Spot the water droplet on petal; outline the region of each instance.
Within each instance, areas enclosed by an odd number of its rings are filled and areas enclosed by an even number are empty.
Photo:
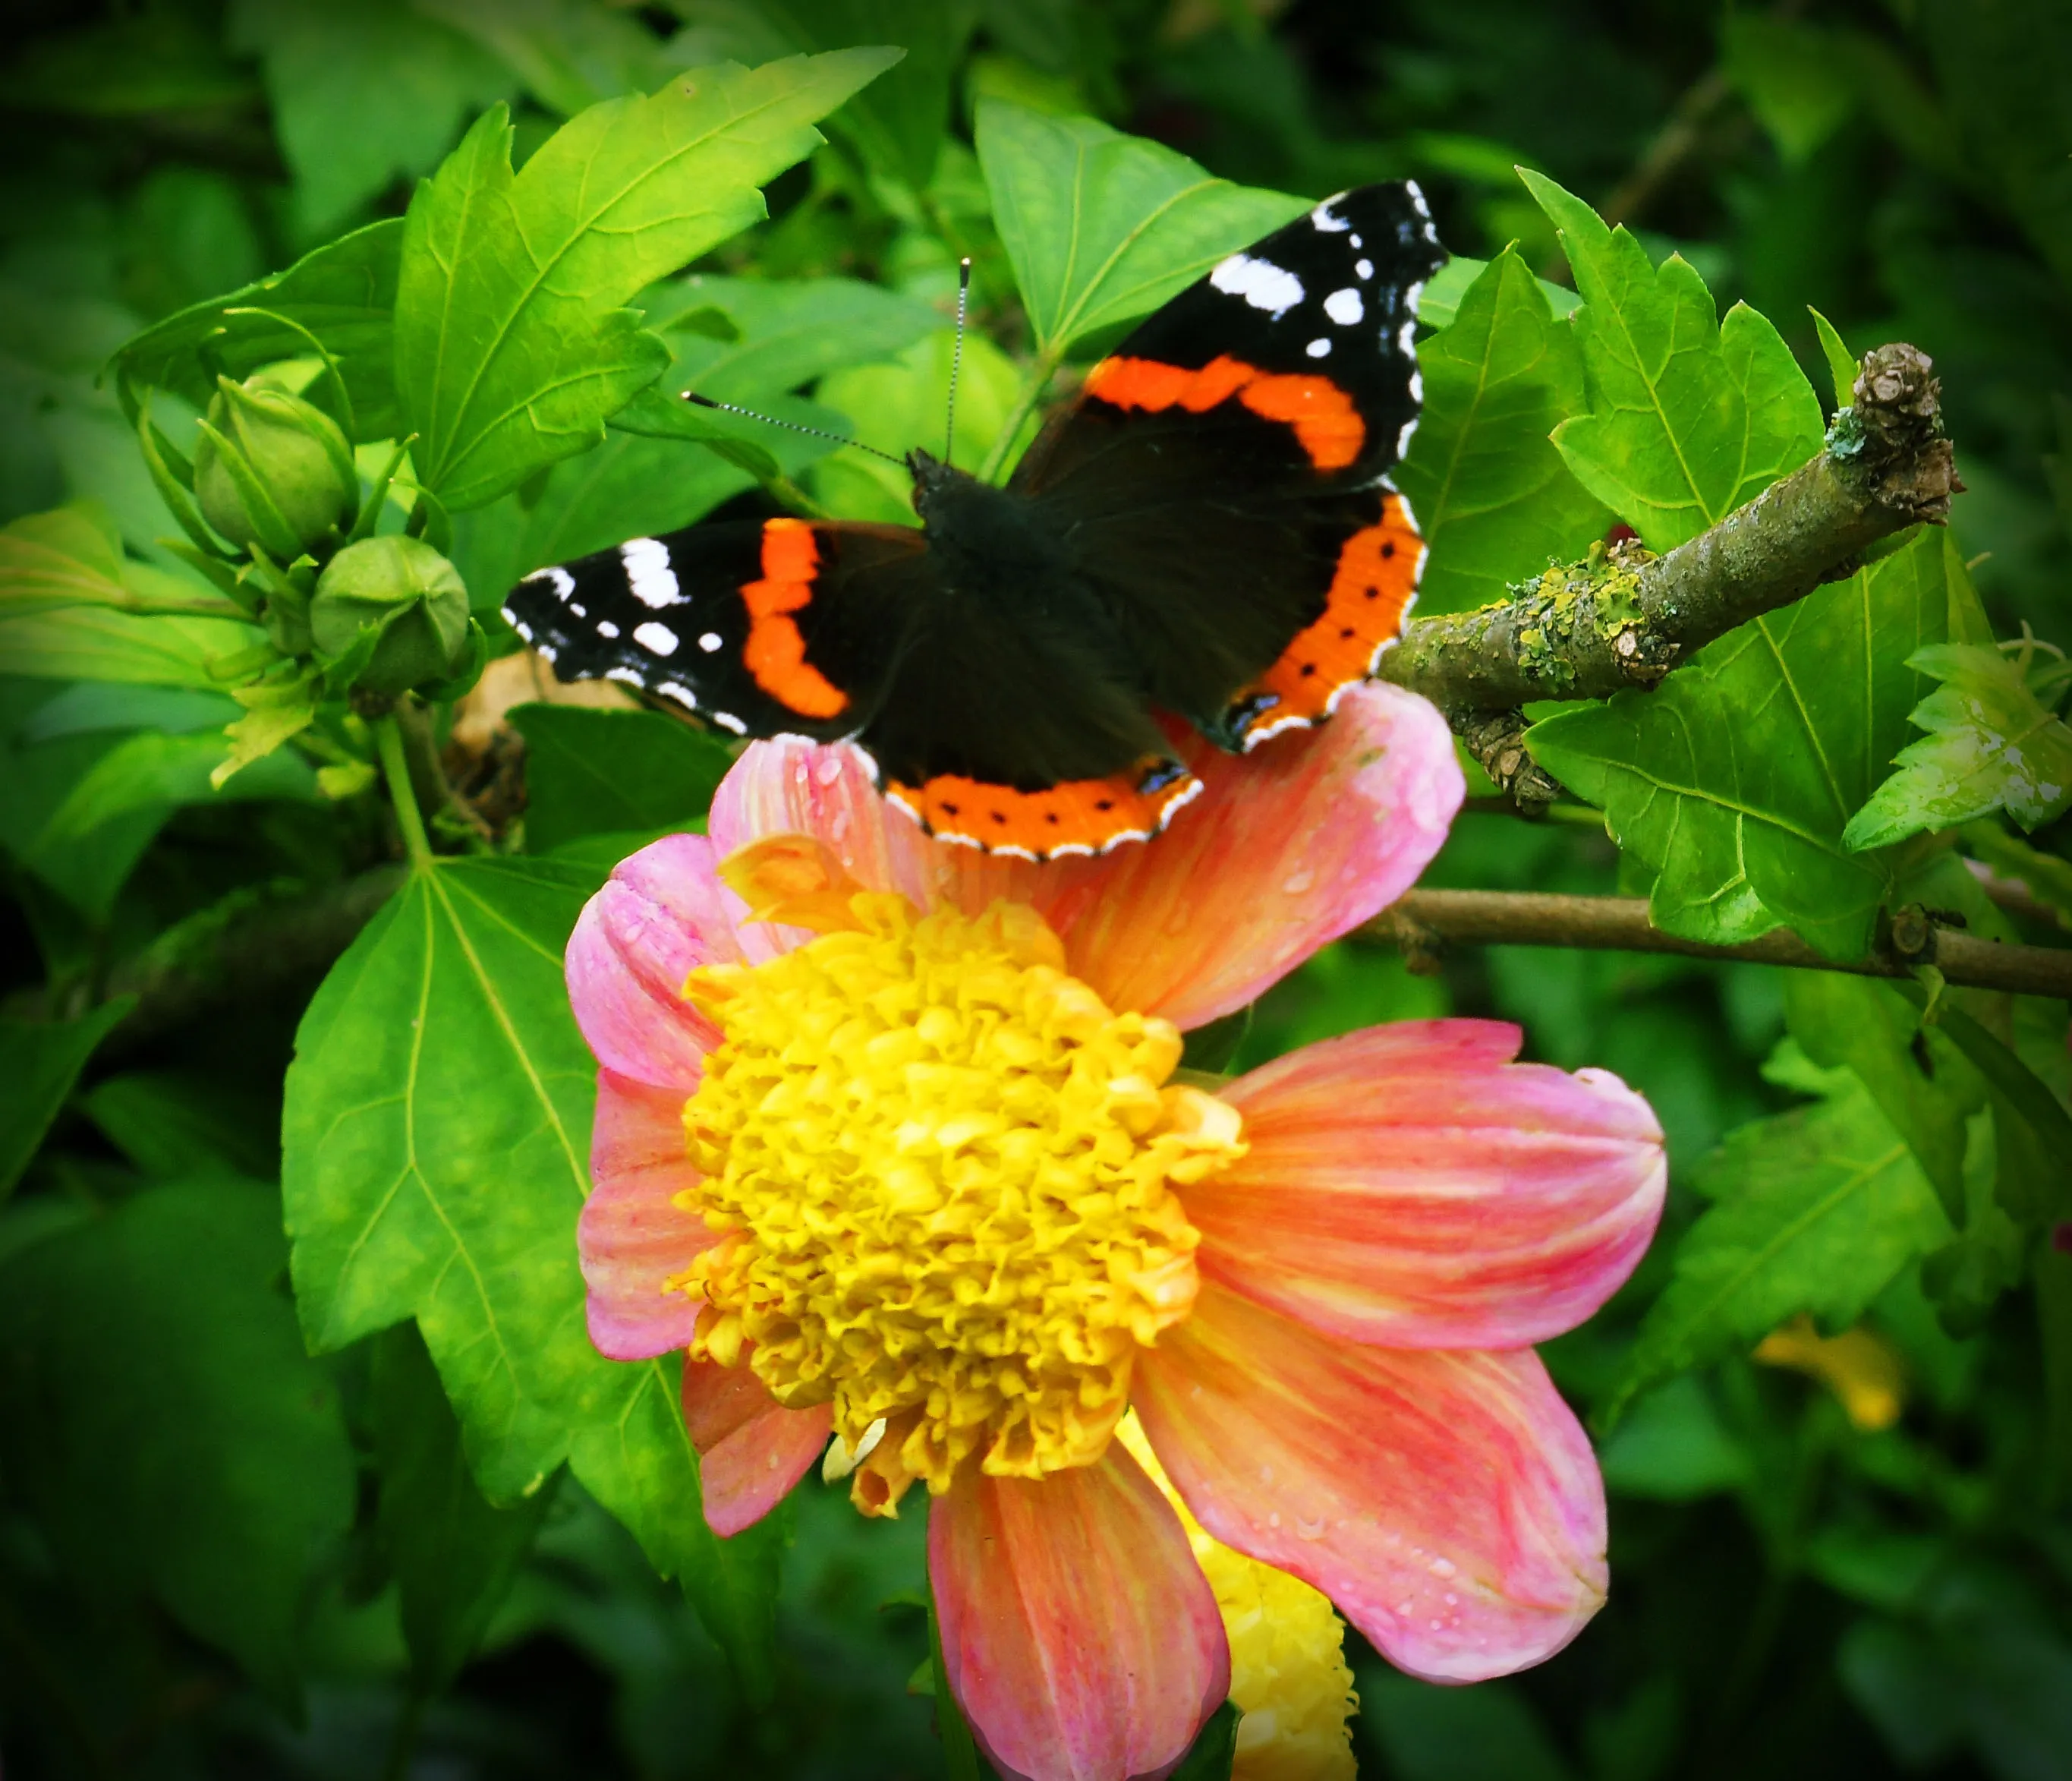
[[[1283,882],[1281,887],[1285,894],[1292,896],[1300,896],[1306,894],[1312,889],[1314,881],[1314,875],[1309,869],[1298,870]]]

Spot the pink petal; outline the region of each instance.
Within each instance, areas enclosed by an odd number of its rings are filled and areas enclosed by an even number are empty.
[[[722,856],[768,833],[805,831],[827,842],[861,882],[979,913],[997,896],[1034,904],[1065,939],[1071,967],[1116,1008],[1158,1014],[1191,1027],[1241,1007],[1318,948],[1369,919],[1407,890],[1443,842],[1465,788],[1446,725],[1428,701],[1392,686],[1370,684],[1348,691],[1336,716],[1318,729],[1280,738],[1246,757],[1225,755],[1194,734],[1176,735],[1176,747],[1206,789],[1161,837],[1095,858],[1029,865],[933,841],[872,792],[868,763],[856,750],[791,742],[758,744],[745,752],[716,796],[708,829]]]
[[[1244,1114],[1249,1155],[1184,1195],[1188,1215],[1204,1237],[1197,1260],[1204,1274],[1323,1330],[1359,1342],[1425,1348],[1519,1347],[1580,1324],[1625,1281],[1646,1248],[1659,1217],[1667,1179],[1661,1131],[1646,1102],[1609,1073],[1511,1063],[1521,1034],[1508,1023],[1449,1020],[1404,1022],[1311,1046],[1252,1072],[1222,1091]]]
[[[587,1324],[592,1343],[607,1358],[625,1360],[646,1359],[683,1347],[689,1343],[699,1306],[681,1291],[664,1292],[664,1282],[686,1269],[694,1256],[717,1240],[701,1217],[673,1203],[674,1195],[696,1188],[701,1178],[687,1158],[680,1090],[655,1088],[603,1070],[599,1072],[590,1164],[594,1187],[579,1215],[578,1249],[587,1292]]]
[[[716,878],[713,845],[702,835],[666,837],[623,861],[580,915],[565,952],[565,969],[569,996],[578,1024],[598,1062],[622,1076],[689,1094],[699,1081],[701,1058],[718,1039],[717,1030],[684,1001],[680,992],[691,969],[706,963],[734,961],[743,956],[734,925],[735,902]]]
[[[1601,1478],[1584,1433],[1531,1352],[1404,1351],[1344,1344],[1207,1283],[1192,1317],[1138,1359],[1133,1402],[1155,1450],[1190,1510],[1215,1538],[1315,1586],[1399,1668],[1432,1680],[1464,1682],[1505,1674],[1544,1660],[1567,1643],[1601,1604],[1606,1586],[1605,1505]]]
[[[686,1358],[681,1400],[686,1427],[699,1453],[704,1516],[715,1534],[730,1537],[758,1521],[787,1495],[824,1449],[832,1428],[832,1410],[826,1405],[796,1411],[782,1407],[746,1364],[730,1368]]]
[[[972,1464],[929,1509],[929,1564],[949,1684],[988,1758],[1001,1773],[1030,1781],[1112,1781],[1161,1775],[1186,1753],[1201,1725],[1225,1699],[1229,1684],[1228,1647],[1215,1598],[1174,1512],[1119,1442],[1097,1462],[1034,1481],[989,1477]]]

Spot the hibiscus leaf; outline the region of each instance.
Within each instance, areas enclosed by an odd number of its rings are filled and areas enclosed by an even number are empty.
[[[190,1633],[228,1653],[278,1701],[293,1703],[306,1605],[353,1518],[356,1469],[335,1383],[304,1351],[278,1284],[282,1261],[278,1203],[269,1187],[214,1178],[153,1187],[11,1258],[0,1280],[0,1438],[10,1487],[35,1506],[39,1522],[76,1572],[146,1586]]]
[[[310,234],[331,230],[402,175],[413,179],[430,171],[451,145],[469,113],[512,92],[515,84],[502,64],[473,43],[401,0],[361,0],[348,11],[290,0],[237,0],[230,10],[228,39],[233,48],[259,54],[283,158],[295,177],[299,224]]]
[[[56,1022],[0,1021],[0,1200],[12,1193],[95,1049],[134,1004],[126,997],[105,1003],[75,1020]]]
[[[822,139],[811,125],[898,58],[892,49],[855,49],[744,70],[730,64],[674,79],[651,97],[611,100],[580,113],[512,172],[510,124],[501,106],[487,112],[413,202],[405,227],[397,301],[396,368],[420,475],[452,511],[485,504],[547,465],[601,441],[605,420],[668,364],[668,348],[625,305],[635,294],[766,214],[759,185],[811,151]]]
[[[1557,322],[1544,290],[1514,248],[1507,248],[1470,284],[1448,326],[1419,346],[1425,405],[1408,455],[1395,475],[1430,547],[1419,591],[1420,609],[1441,613],[1468,610],[1500,596],[1507,582],[1537,574],[1550,561],[1577,557],[1606,531],[1612,516],[1572,475],[1548,438],[1561,421],[1585,409],[1581,359],[1572,331]]]
[[[2033,830],[2072,808],[2072,728],[2048,710],[2029,687],[2019,663],[1995,648],[1951,642],[1921,649],[1909,665],[1941,683],[1910,714],[1911,724],[1929,733],[1897,754],[1897,771],[1880,785],[1848,824],[1844,839],[1854,849],[1886,845],[1925,830],[1946,829],[2004,808],[2025,830]]]
[[[236,291],[179,311],[125,343],[112,365],[137,383],[172,390],[201,407],[214,395],[218,371],[239,379],[269,364],[308,356],[308,340],[297,328],[313,335],[336,360],[352,401],[357,438],[366,440],[389,437],[398,430],[393,379],[394,342],[393,315],[405,228],[403,219],[390,218],[372,224],[312,251],[290,267]]]
[[[567,934],[600,874],[549,861],[448,859],[417,871],[335,967],[305,1014],[288,1079],[283,1125],[285,1200],[298,1304],[310,1347],[328,1351],[414,1315],[458,1418],[471,1467],[489,1501],[509,1504],[533,1491],[566,1458],[583,1484],[632,1528],[657,1569],[679,1575],[750,1688],[769,1673],[768,1628],[750,1614],[768,1581],[707,1530],[667,1367],[607,1362],[589,1343],[574,1228],[585,1193],[594,1067],[569,1012],[561,960]]]
[[[1559,232],[1584,303],[1572,319],[1588,380],[1591,410],[1562,422],[1554,441],[1579,480],[1656,550],[1667,550],[1706,529],[1819,450],[1823,432],[1818,399],[1774,327],[1757,312],[1737,303],[1721,324],[1703,279],[1678,255],[1655,268],[1625,227],[1610,230],[1589,208],[1543,175],[1522,169],[1520,177]]]
[[[1145,315],[1203,275],[1226,256],[1252,243],[1309,208],[1307,200],[1215,179],[1194,162],[1156,142],[1123,134],[1092,119],[1038,112],[997,97],[986,97],[977,109],[976,141],[999,233],[1009,259],[1039,349],[1060,355],[1074,343]]]
[[[686,829],[703,817],[730,759],[721,741],[657,712],[602,710],[544,703],[517,706],[511,718],[525,740],[528,800],[525,821],[528,850],[538,854],[587,835]]]
[[[1653,692],[1634,691],[1536,724],[1527,737],[1534,757],[1564,784],[1603,809],[1618,842],[1655,874],[1650,916],[1663,932],[1723,944],[1749,940],[1786,923],[1832,958],[1862,957],[1891,881],[1886,862],[1846,846],[1843,831],[1897,747],[1922,682],[1908,660],[1922,644],[1941,640],[1963,588],[1941,533],[1925,530],[1906,547],[1782,610],[1757,619],[1705,647]]]
[[[1788,1318],[1806,1312],[1831,1329],[1852,1323],[1908,1262],[1950,1240],[1952,1230],[1935,1191],[1908,1146],[1852,1071],[1822,1072],[1823,1097],[1811,1105],[1740,1128],[1700,1170],[1694,1186],[1712,1204],[1678,1243],[1671,1281],[1648,1311],[1605,1415],[1614,1418],[1635,1394],[1659,1380],[1752,1344]]]
[[[424,1699],[441,1694],[474,1651],[512,1582],[553,1495],[553,1480],[510,1507],[493,1506],[483,1496],[467,1468],[458,1425],[415,1326],[404,1322],[375,1339],[367,1405],[380,1481],[377,1522],[386,1559],[398,1586],[403,1632],[411,1655],[414,1691]]]

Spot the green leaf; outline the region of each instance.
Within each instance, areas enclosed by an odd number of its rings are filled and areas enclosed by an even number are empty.
[[[1945,635],[1952,594],[1945,538],[1926,529],[1906,547],[1779,611],[1755,619],[1705,647],[1653,692],[1634,692],[1536,724],[1527,738],[1535,758],[1564,783],[1603,809],[1618,843],[1655,874],[1650,916],[1664,932],[1724,944],[1747,940],[1786,923],[1832,958],[1862,957],[1890,881],[1888,863],[1845,846],[1843,830],[1897,747],[1921,681],[1907,664],[1917,648]]]
[[[283,1117],[284,1193],[298,1306],[310,1347],[328,1351],[414,1315],[459,1421],[471,1470],[490,1501],[508,1504],[536,1490],[565,1458],[586,1487],[633,1530],[658,1569],[677,1574],[742,1675],[767,1678],[771,1662],[766,1573],[741,1562],[757,1544],[723,1546],[705,1525],[673,1383],[662,1364],[619,1364],[601,1358],[587,1340],[574,1230],[584,1195],[595,1067],[568,1007],[561,953],[577,914],[602,874],[536,859],[462,859],[417,871],[361,934],[318,991],[299,1028]]]
[[[236,0],[229,14],[228,39],[234,48],[259,55],[283,158],[295,179],[299,223],[309,236],[327,232],[401,176],[413,179],[430,171],[452,144],[468,114],[511,92],[512,78],[499,60],[402,0],[359,0],[348,11],[290,0]]]
[[[526,742],[526,838],[528,850],[538,854],[591,834],[689,828],[702,819],[731,758],[721,742],[661,713],[598,710],[564,705],[532,704],[516,707],[509,715]]]
[[[1307,200],[1219,180],[1184,156],[1153,142],[1123,134],[1091,118],[1054,116],[989,97],[977,108],[976,141],[997,227],[1040,350],[1059,356],[1076,341],[1142,316],[1205,274],[1223,257],[1256,241],[1309,208]]]
[[[1186,1756],[1171,1773],[1171,1781],[1230,1781],[1236,1754],[1236,1742],[1243,1713],[1233,1701],[1226,1700],[1207,1721]]]
[[[953,76],[976,19],[976,7],[967,0],[676,0],[675,10],[696,27],[716,33],[726,53],[743,60],[762,60],[793,51],[828,51],[857,43],[881,42],[899,46],[907,52],[900,64],[844,107],[830,122],[835,132],[853,143],[872,170],[920,192],[929,186],[949,123]]]
[[[1919,1013],[1897,989],[1872,980],[1827,972],[1790,973],[1783,989],[1787,1027],[1811,1061],[1824,1068],[1846,1067],[1854,1072],[1891,1125],[1903,1136],[1955,1223],[1962,1214],[1967,1119],[1985,1104],[1985,1084],[1949,1034],[1938,1027],[1923,1027]]]
[[[2020,663],[1994,647],[1952,643],[1922,648],[1909,664],[1941,684],[1914,710],[1909,721],[1928,734],[1896,755],[1897,772],[1879,786],[1844,831],[1846,843],[1856,849],[1889,845],[1922,831],[1949,828],[2003,808],[2024,829],[2031,831],[2072,808],[2072,729],[2045,707],[2028,685]]]
[[[99,828],[142,810],[271,799],[313,801],[317,797],[313,771],[298,755],[273,755],[243,772],[233,782],[219,788],[215,775],[226,762],[227,744],[224,735],[208,733],[173,734],[145,730],[130,736],[100,759],[51,816],[29,853],[31,865],[45,853],[75,845]]]
[[[590,0],[413,0],[420,10],[467,34],[496,56],[543,105],[566,117],[602,101],[652,92],[684,63],[625,8],[596,6]]]
[[[172,390],[201,408],[214,396],[218,371],[240,379],[266,364],[308,356],[308,341],[297,327],[315,337],[337,361],[352,401],[359,439],[388,438],[400,431],[395,394],[393,313],[405,225],[402,218],[378,221],[314,250],[284,271],[178,312],[130,340],[116,355],[111,368],[138,383]]]
[[[319,1567],[352,1521],[356,1470],[336,1389],[325,1370],[306,1355],[279,1282],[283,1261],[278,1203],[269,1188],[216,1179],[169,1185],[142,1192],[96,1221],[37,1244],[0,1270],[0,1438],[10,1475],[76,1575],[145,1582],[192,1635],[225,1651],[279,1701],[295,1697],[302,1618]]]
[[[1835,1071],[1818,1103],[1741,1128],[1701,1168],[1694,1185],[1712,1203],[1677,1244],[1671,1281],[1646,1314],[1608,1414],[1615,1414],[1635,1393],[1656,1381],[1753,1343],[1789,1318],[1807,1312],[1831,1330],[1852,1323],[1909,1261],[1949,1240],[1951,1229],[1935,1192],[1908,1146],[1852,1073]]]
[[[1858,107],[1854,66],[1838,34],[1794,19],[1763,14],[1736,12],[1727,14],[1721,31],[1725,70],[1788,163],[1803,163],[1840,130]]]
[[[1967,825],[1963,832],[1964,842],[1975,858],[1999,875],[2025,885],[2033,895],[2054,911],[2059,926],[2072,931],[2072,862],[2038,850],[2008,835],[1992,822],[1983,821]]]
[[[728,64],[672,81],[652,97],[614,100],[587,110],[555,134],[515,175],[510,162],[512,132],[501,107],[487,113],[413,203],[406,223],[397,302],[396,365],[421,479],[452,511],[485,504],[546,465],[600,441],[606,417],[661,372],[668,352],[624,305],[633,295],[764,215],[759,186],[821,141],[811,125],[894,60],[894,51],[858,49],[744,70]]]
[[[1833,387],[1835,409],[1838,411],[1853,405],[1853,387],[1858,368],[1857,357],[1850,352],[1840,333],[1818,310],[1808,306],[1808,313],[1812,316]]]
[[[824,378],[817,392],[820,401],[849,417],[857,444],[902,455],[917,442],[939,440],[947,413],[950,378],[955,352],[953,332],[944,327],[913,345],[893,364],[854,366]],[[976,471],[1014,411],[1022,376],[1013,362],[984,335],[966,336],[958,383],[956,424],[952,461],[961,468]],[[845,517],[911,525],[919,523],[912,506],[912,480],[903,467],[859,450],[841,449],[812,467],[810,487],[828,510]],[[1026,415],[1005,461],[1010,462],[1035,434],[1036,419]]]
[[[134,1004],[126,997],[105,1003],[76,1019],[63,1022],[0,1021],[0,1201],[12,1193],[95,1049]]]
[[[779,281],[696,274],[672,289],[683,304],[674,319],[656,323],[676,350],[667,393],[672,397],[689,388],[719,400],[752,405],[771,395],[795,390],[842,367],[890,360],[944,325],[944,317],[934,306],[860,280],[832,278]],[[689,330],[687,323],[717,318],[733,331],[730,339]]]
[[[321,681],[314,672],[290,671],[235,689],[234,697],[245,709],[245,714],[224,727],[224,735],[229,746],[228,753],[210,771],[210,785],[220,792],[227,781],[256,763],[272,757],[286,742],[315,722]],[[248,788],[238,795],[254,796]]]
[[[1585,409],[1581,360],[1572,331],[1557,323],[1539,283],[1514,248],[1507,248],[1469,286],[1450,324],[1417,349],[1425,389],[1422,417],[1395,480],[1411,504],[1430,549],[1418,592],[1420,609],[1441,613],[1467,610],[1501,596],[1505,583],[1539,573],[1550,561],[1574,558],[1605,534],[1611,515],[1570,473],[1548,437],[1563,420]]]
[[[1610,230],[1590,208],[1543,175],[1523,169],[1519,175],[1559,232],[1584,303],[1573,319],[1588,381],[1591,411],[1563,422],[1554,441],[1577,478],[1659,552],[1693,538],[1818,451],[1823,434],[1818,401],[1774,326],[1740,303],[1719,324],[1711,295],[1695,269],[1674,254],[1657,269],[1624,226]]]
[[[1491,261],[1458,255],[1452,257],[1424,286],[1419,296],[1417,311],[1419,321],[1426,328],[1436,330],[1449,327],[1456,318],[1460,301]],[[1541,278],[1535,281],[1556,318],[1566,319],[1581,302],[1574,291]]]
[[[414,1326],[406,1322],[374,1339],[368,1404],[380,1484],[377,1523],[389,1569],[399,1587],[404,1635],[411,1652],[413,1692],[421,1699],[442,1694],[477,1647],[491,1617],[508,1590],[554,1493],[552,1480],[511,1507],[493,1507],[483,1497],[467,1468],[458,1428],[429,1355]]]
[[[229,1173],[260,1180],[278,1178],[280,1158],[278,1100],[272,1084],[253,1084],[234,1077],[199,1071],[130,1071],[105,1079],[80,1097],[80,1107],[112,1145],[142,1173],[163,1179]]]

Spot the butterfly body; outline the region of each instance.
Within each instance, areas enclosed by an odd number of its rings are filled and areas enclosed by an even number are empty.
[[[908,455],[920,529],[790,519],[703,525],[535,573],[512,592],[505,612],[564,677],[615,677],[735,734],[853,739],[874,761],[887,797],[940,837],[1026,858],[1092,853],[1156,833],[1200,788],[1175,751],[1177,722],[1235,752],[1324,718],[1399,635],[1424,554],[1411,515],[1386,476],[1407,445],[1421,394],[1412,344],[1417,290],[1443,257],[1415,187],[1402,183],[1342,194],[1218,266],[1144,322],[1050,422],[1001,488],[916,450]]]

